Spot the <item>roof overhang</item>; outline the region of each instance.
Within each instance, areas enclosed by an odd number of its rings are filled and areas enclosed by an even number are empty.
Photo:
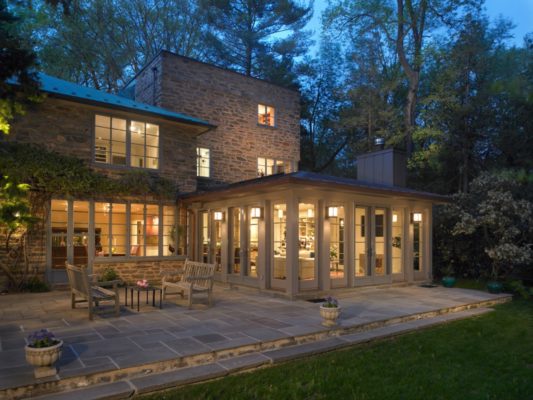
[[[214,201],[256,194],[269,193],[275,190],[284,190],[299,187],[329,190],[335,189],[340,191],[383,197],[394,197],[428,201],[435,204],[443,204],[451,201],[449,197],[433,193],[418,191],[406,188],[371,184],[351,179],[341,178],[306,172],[298,172],[289,174],[280,174],[249,180],[227,185],[210,190],[196,192],[182,195],[178,198],[185,203]]]

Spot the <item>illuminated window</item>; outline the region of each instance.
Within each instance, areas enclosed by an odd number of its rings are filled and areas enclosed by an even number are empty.
[[[131,121],[124,119],[100,115],[95,115],[95,137],[94,158],[95,162],[123,166],[153,169],[158,169],[159,147],[159,127],[156,125],[138,121]]]
[[[258,157],[258,167],[257,171],[259,176],[266,176],[281,173],[289,172],[287,169],[288,163],[283,161],[269,158],[264,158]]]
[[[197,176],[202,177],[210,177],[210,150],[206,148],[197,147]]]
[[[258,123],[262,125],[273,126],[275,126],[275,111],[274,107],[268,106],[259,103],[258,108]]]

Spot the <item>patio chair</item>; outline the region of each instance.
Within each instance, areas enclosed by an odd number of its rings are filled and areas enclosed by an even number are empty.
[[[95,311],[95,306],[98,307],[100,302],[105,301],[114,301],[114,310],[117,317],[120,315],[120,306],[118,290],[118,280],[98,283],[91,279],[95,276],[87,274],[87,267],[71,265],[66,261],[66,268],[70,286],[71,296],[71,308],[76,309],[76,303],[87,302],[89,311],[89,319],[93,321],[93,315]],[[112,286],[112,290],[107,289],[102,286]],[[76,296],[80,297],[82,299],[76,299]]]

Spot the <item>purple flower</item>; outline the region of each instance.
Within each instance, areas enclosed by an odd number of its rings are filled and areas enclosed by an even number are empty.
[[[338,300],[335,298],[331,296],[329,296],[325,298],[325,302],[323,303],[323,307],[332,308],[337,308],[338,306]]]
[[[28,336],[28,344],[30,347],[39,348],[50,347],[60,342],[55,338],[54,334],[46,329],[42,329],[32,333],[32,334]]]

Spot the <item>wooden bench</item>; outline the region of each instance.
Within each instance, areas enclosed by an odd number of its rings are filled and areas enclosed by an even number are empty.
[[[186,260],[181,272],[168,273],[163,273],[162,284],[162,295],[164,300],[166,294],[180,294],[183,299],[186,294],[188,297],[188,307],[192,308],[192,301],[194,293],[203,293],[207,294],[209,306],[212,306],[212,292],[215,268],[215,264],[208,264]],[[171,293],[167,289],[177,290]]]
[[[72,309],[76,308],[76,303],[87,302],[89,310],[89,319],[93,321],[93,315],[95,311],[94,306],[98,307],[100,302],[109,300],[114,301],[114,310],[117,317],[120,315],[120,306],[118,290],[118,280],[115,281],[103,282],[98,285],[92,282],[85,266],[77,266],[65,263],[71,291],[71,305]],[[112,286],[112,290],[107,289],[101,286]],[[80,297],[82,299],[76,299],[76,296]]]

